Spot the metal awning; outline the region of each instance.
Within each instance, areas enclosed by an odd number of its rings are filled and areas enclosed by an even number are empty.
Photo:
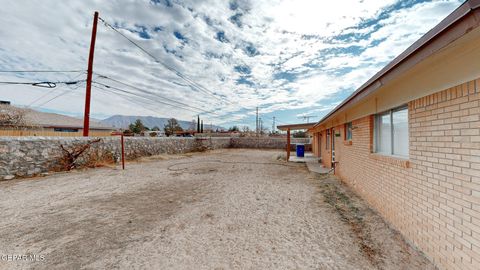
[[[277,129],[284,131],[291,130],[300,130],[309,129],[313,127],[316,123],[301,123],[297,124],[281,125],[277,126]]]

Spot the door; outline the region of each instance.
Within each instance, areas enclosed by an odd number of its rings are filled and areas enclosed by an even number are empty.
[[[332,159],[332,163],[335,162],[335,131],[333,127],[331,130],[331,151]]]
[[[319,157],[321,157],[321,133],[317,133],[316,139],[317,155]]]

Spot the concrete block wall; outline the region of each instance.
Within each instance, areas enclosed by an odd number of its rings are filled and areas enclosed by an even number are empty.
[[[422,251],[441,269],[479,269],[480,265],[480,106],[480,80],[476,80],[409,102],[409,159],[403,159],[380,155],[373,153],[373,115],[353,121],[353,134],[351,144],[344,141],[344,125],[335,127],[342,137],[334,137],[336,145],[337,175],[350,186],[412,243]],[[322,140],[322,154],[328,155],[324,150],[325,137],[323,133]]]

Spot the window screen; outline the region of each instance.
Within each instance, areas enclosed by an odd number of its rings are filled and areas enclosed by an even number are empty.
[[[352,138],[352,122],[350,122],[345,125],[346,132],[345,135],[345,140],[351,140]]]
[[[408,108],[404,107],[392,110],[376,115],[375,120],[375,151],[380,154],[393,155],[405,157],[408,157],[409,153],[409,141],[408,118]]]
[[[402,109],[398,110],[392,112],[393,126],[393,154],[395,155],[408,157],[409,153],[409,139],[408,116],[408,111],[407,107]]]
[[[392,154],[391,143],[391,117],[390,112],[382,114],[378,115],[377,114],[377,119],[375,127],[376,127],[376,151],[377,153],[388,154]]]

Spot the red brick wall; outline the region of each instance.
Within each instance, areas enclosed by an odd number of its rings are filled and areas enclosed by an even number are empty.
[[[327,139],[327,133],[325,130],[321,132],[321,149],[320,154],[322,162],[325,166],[326,167],[331,168],[331,143],[332,135],[331,133],[328,142]],[[327,143],[328,145],[328,150],[326,147]]]
[[[341,137],[331,137],[336,139],[336,160],[340,162],[336,171],[339,177],[350,186],[410,241],[421,250],[441,269],[480,269],[480,80],[476,80],[408,103],[409,111],[410,154],[408,160],[379,155],[371,152],[373,141],[373,116],[366,117],[353,121],[353,135],[351,144],[344,141],[344,125],[335,128],[340,131]],[[322,144],[322,158],[327,154]],[[330,164],[329,158],[324,160],[326,165]]]

